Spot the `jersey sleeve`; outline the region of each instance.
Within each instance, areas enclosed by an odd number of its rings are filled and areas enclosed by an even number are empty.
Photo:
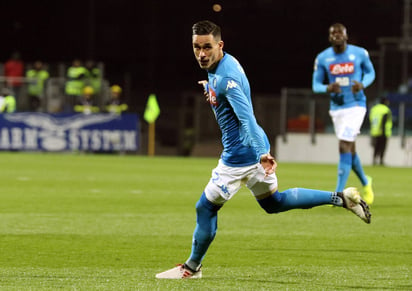
[[[222,92],[225,92],[227,99],[234,111],[234,112],[240,123],[241,128],[242,128],[246,135],[246,139],[250,145],[254,148],[258,157],[269,152],[270,146],[266,135],[263,130],[258,124],[253,111],[253,107],[249,100],[245,94],[242,90],[241,87],[237,81],[231,78],[224,78],[220,84],[221,88],[218,89]]]
[[[319,63],[319,58],[318,56],[315,60],[314,64],[312,80],[312,88],[313,92],[318,93],[326,93],[327,91],[327,85],[323,83],[325,79],[326,75],[326,73],[324,69]]]
[[[364,88],[365,88],[372,84],[372,83],[375,79],[375,71],[373,65],[371,61],[368,53],[367,50],[364,49],[363,60],[362,65],[363,73],[362,82],[361,82]]]

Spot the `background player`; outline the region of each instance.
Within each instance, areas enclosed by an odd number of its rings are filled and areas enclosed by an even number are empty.
[[[329,113],[333,121],[335,133],[339,140],[339,149],[340,157],[338,167],[338,174],[336,190],[338,192],[343,191],[349,176],[351,169],[354,171],[364,187],[364,200],[369,204],[373,203],[374,197],[372,186],[372,181],[371,177],[365,175],[360,159],[356,151],[355,140],[359,132],[366,114],[366,98],[363,89],[369,86],[375,79],[375,71],[366,49],[356,46],[347,44],[348,37],[346,28],[343,24],[335,23],[329,29],[329,40],[332,46],[326,49],[317,55],[314,65],[314,69],[312,81],[312,88],[315,93],[330,93],[330,109]]]

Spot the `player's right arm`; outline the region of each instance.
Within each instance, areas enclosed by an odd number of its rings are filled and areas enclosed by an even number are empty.
[[[314,93],[341,93],[341,89],[340,85],[336,82],[328,83],[330,84],[325,84],[325,80],[327,79],[327,72],[324,66],[322,66],[321,61],[318,55],[314,62],[314,65],[312,81],[312,89]]]
[[[277,163],[274,157],[269,153],[267,154],[265,154],[260,157],[260,162],[262,166],[265,170],[266,175],[269,175],[275,172],[277,167]]]
[[[375,79],[376,75],[375,72],[374,67],[370,59],[368,51],[365,49],[363,49],[364,53],[363,54],[363,59],[362,64],[363,74],[361,84],[363,89],[367,87],[372,84]]]
[[[202,81],[198,81],[198,84],[202,85],[204,90],[204,96],[206,97],[206,101],[209,102],[209,88],[208,81],[206,80],[200,80]]]
[[[319,56],[315,59],[314,63],[312,81],[312,88],[313,92],[318,93],[326,93],[328,85],[323,83],[325,82],[326,77],[326,73],[323,67],[319,62]]]

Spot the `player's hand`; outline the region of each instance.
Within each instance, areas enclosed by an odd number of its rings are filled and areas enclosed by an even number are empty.
[[[277,167],[277,163],[274,157],[272,156],[268,153],[269,154],[265,154],[260,157],[260,163],[264,169],[265,171],[266,176],[267,176],[275,172]]]
[[[334,83],[330,83],[327,87],[327,92],[330,93],[341,93],[341,88],[339,84],[335,82]]]
[[[198,84],[202,85],[204,90],[204,96],[206,97],[206,101],[210,102],[209,101],[209,97],[208,86],[208,81],[206,80],[200,80],[202,81],[198,81]]]
[[[362,83],[359,82],[355,80],[353,80],[352,91],[353,93],[357,93],[363,89],[363,87]]]

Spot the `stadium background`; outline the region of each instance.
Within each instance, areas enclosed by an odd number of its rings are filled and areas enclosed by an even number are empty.
[[[0,48],[1,61],[5,61],[14,49],[20,50],[26,63],[40,58],[46,62],[64,61],[70,63],[74,57],[89,58],[104,62],[107,67],[106,73],[109,80],[118,81],[126,71],[132,73],[133,87],[136,91],[150,90],[167,91],[193,89],[197,79],[204,76],[197,68],[191,49],[191,24],[202,19],[210,19],[222,25],[226,49],[239,58],[246,68],[254,91],[271,93],[278,92],[281,87],[309,87],[313,60],[318,52],[329,45],[327,40],[328,26],[334,22],[341,22],[347,25],[350,41],[372,50],[378,49],[377,38],[387,36],[401,36],[403,0],[332,1],[328,0],[306,1],[278,1],[270,0],[240,1],[137,1],[130,0],[46,1],[27,1],[17,0],[1,2],[1,18],[2,44]],[[221,3],[223,9],[219,14],[212,10],[213,3]]]
[[[254,95],[262,97],[259,107],[278,106],[277,99],[281,94],[281,88],[310,88],[313,62],[315,55],[328,46],[328,27],[335,22],[343,22],[348,28],[350,42],[365,47],[372,53],[380,50],[378,39],[384,37],[401,37],[402,31],[404,0],[386,1],[382,0],[346,1],[325,0],[309,1],[281,1],[269,0],[239,1],[143,1],[122,0],[54,1],[17,1],[3,1],[0,5],[1,11],[0,26],[3,41],[0,47],[0,62],[4,62],[14,50],[20,51],[25,62],[30,63],[39,58],[48,64],[63,63],[69,65],[75,57],[85,60],[90,58],[105,64],[105,78],[111,83],[118,83],[128,88],[126,99],[134,111],[142,115],[147,97],[150,93],[156,93],[162,112],[158,124],[158,137],[163,145],[180,146],[179,153],[184,153],[185,136],[191,136],[193,127],[191,111],[196,105],[191,92],[199,92],[197,80],[205,78],[205,73],[198,68],[191,49],[191,25],[201,19],[213,20],[222,26],[226,50],[237,57],[244,66],[250,80]],[[273,124],[277,121],[270,120],[270,124],[263,124],[273,139],[280,130]],[[223,5],[220,12],[213,11],[212,6],[216,3]],[[268,113],[259,113],[258,117],[272,119]],[[209,123],[204,128],[214,128],[214,123]],[[370,100],[377,98],[374,90]],[[178,133],[175,128],[186,128]],[[211,136],[217,137],[212,129]],[[202,136],[207,136],[209,132],[204,132]]]

